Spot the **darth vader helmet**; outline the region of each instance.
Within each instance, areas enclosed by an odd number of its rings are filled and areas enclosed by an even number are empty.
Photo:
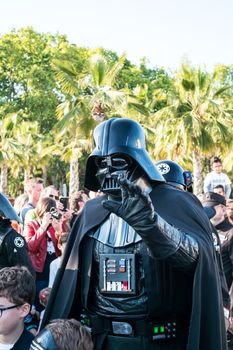
[[[101,190],[102,192],[113,193],[119,190],[119,186],[116,180],[120,177],[126,178],[133,181],[144,175],[151,181],[160,182],[165,182],[164,178],[159,172],[151,160],[147,151],[146,150],[144,129],[137,122],[126,118],[113,118],[99,124],[94,131],[94,141],[95,147],[88,159],[87,162],[85,178],[85,187],[90,190],[95,191]]]
[[[177,163],[173,161],[169,160],[160,160],[155,164],[157,168],[161,175],[165,178],[166,182],[172,185],[181,189],[186,189],[186,185],[184,173],[185,173],[182,167]]]
[[[13,220],[18,222],[21,223],[22,223],[21,219],[20,218],[17,214],[15,210],[11,204],[10,202],[5,195],[0,192],[0,216],[4,218],[3,219]]]

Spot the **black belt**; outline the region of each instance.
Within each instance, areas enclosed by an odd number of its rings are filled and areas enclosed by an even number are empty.
[[[90,327],[93,336],[103,333],[106,333],[110,335],[135,337],[140,336],[150,337],[154,341],[174,340],[178,337],[187,336],[188,331],[189,321],[182,319],[178,320],[174,318],[158,319],[141,319],[137,320],[127,319],[128,320],[112,319],[108,318],[97,315],[85,315],[85,321],[83,323]]]

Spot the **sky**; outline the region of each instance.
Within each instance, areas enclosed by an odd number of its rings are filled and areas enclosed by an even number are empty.
[[[7,33],[13,28],[17,29],[30,26],[35,30],[39,32],[55,34],[65,34],[70,42],[80,46],[94,48],[100,46],[113,51],[120,55],[126,53],[128,58],[132,63],[139,64],[141,58],[147,57],[149,67],[162,67],[173,70],[178,69],[181,62],[184,58],[189,59],[194,66],[205,66],[209,71],[218,63],[228,65],[233,64],[233,0],[227,0],[87,0],[0,0],[0,35]]]

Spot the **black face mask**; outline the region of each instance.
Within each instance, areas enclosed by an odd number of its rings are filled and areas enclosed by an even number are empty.
[[[97,157],[95,160],[98,170],[96,174],[97,179],[100,184],[100,189],[102,192],[114,195],[120,195],[120,188],[117,180],[121,178],[126,178],[132,181],[134,181],[136,177],[137,169],[139,168],[137,164],[128,156],[119,154],[103,157]]]

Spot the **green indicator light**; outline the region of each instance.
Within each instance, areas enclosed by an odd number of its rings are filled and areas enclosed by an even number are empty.
[[[154,327],[154,334],[158,334],[159,330],[159,328],[158,327]]]
[[[164,330],[164,326],[160,326],[160,332],[163,333],[164,333],[165,329]]]

